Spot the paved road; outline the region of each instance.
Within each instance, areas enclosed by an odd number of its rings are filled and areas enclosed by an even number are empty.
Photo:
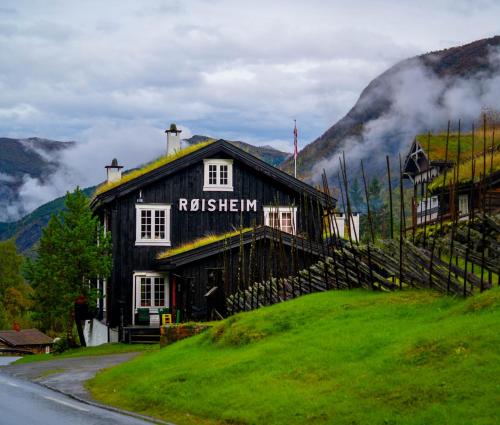
[[[84,386],[84,382],[94,377],[99,370],[110,367],[131,359],[140,353],[122,353],[120,354],[59,359],[41,362],[37,362],[21,364],[13,364],[0,369],[3,372],[12,376],[38,382],[49,387],[65,393],[86,400],[91,400],[90,396]]]
[[[139,425],[152,424],[146,419],[134,418],[118,412],[114,412],[85,402],[92,400],[83,385],[85,381],[91,378],[101,369],[115,365],[135,357],[139,353],[125,353],[113,355],[72,358],[29,363],[16,365],[11,363],[17,358],[0,356],[0,382],[0,425],[84,425],[116,425]],[[42,384],[42,386],[28,381],[32,381]],[[72,397],[64,395],[69,393]]]
[[[0,372],[0,425],[22,425],[26,424],[35,425],[120,425],[146,425],[151,423],[76,401],[59,393],[35,384],[5,374]]]

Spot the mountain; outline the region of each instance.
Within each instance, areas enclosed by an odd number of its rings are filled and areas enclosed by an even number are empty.
[[[347,153],[358,144],[357,153],[353,157],[359,165],[359,159],[365,159],[369,167],[374,165],[373,154],[378,153],[388,145],[387,153],[395,153],[399,150],[404,152],[405,146],[416,134],[435,129],[437,124],[444,128],[448,119],[457,120],[467,118],[467,105],[456,104],[469,99],[472,107],[481,100],[492,102],[500,102],[487,97],[483,92],[494,88],[494,84],[485,84],[469,85],[480,80],[494,82],[493,77],[499,71],[500,55],[493,54],[500,51],[500,35],[490,38],[476,41],[466,45],[429,53],[405,60],[395,65],[373,80],[362,92],[357,102],[346,115],[300,152],[298,158],[298,170],[301,177],[308,179],[313,177],[312,172],[321,160],[335,156],[343,150]],[[293,168],[293,159],[289,158],[280,167],[291,174]],[[484,104],[479,106],[498,108],[499,105]],[[372,145],[362,146],[374,138]],[[445,104],[452,101],[458,102],[451,105]],[[405,94],[409,99],[400,100]],[[432,114],[432,108],[436,109],[436,114]],[[457,95],[464,93],[462,99]],[[477,115],[482,111],[478,108]]]
[[[17,246],[20,252],[29,255],[41,236],[42,230],[47,224],[52,214],[58,214],[64,207],[65,197],[61,197],[41,206],[18,221],[6,223],[0,223],[0,240],[15,238]],[[96,189],[94,187],[83,189],[84,194],[90,197]]]
[[[239,148],[255,156],[272,165],[277,167],[281,165],[289,156],[290,158],[290,153],[283,152],[269,146],[255,146],[245,142],[239,141],[228,141],[233,144]],[[189,145],[195,144],[211,140],[214,141],[217,139],[207,136],[199,135],[195,135],[188,139],[183,140]]]
[[[74,146],[74,142],[63,142],[33,137],[24,139],[0,138],[0,221],[8,221],[26,212],[13,207],[17,202],[19,190],[26,178],[36,178],[42,182],[59,167],[59,156],[62,150],[69,148]]]
[[[60,142],[36,138],[20,140],[2,138],[0,142],[5,149],[0,150],[0,169],[6,176],[4,187],[9,196],[1,201],[7,204],[12,203],[23,180],[25,175],[42,180],[56,170],[59,165],[57,160],[58,154],[62,149],[72,146],[72,142]],[[0,222],[0,240],[15,238],[19,251],[27,255],[31,255],[34,247],[40,238],[43,229],[49,221],[51,215],[60,212],[64,206],[64,197],[60,197],[39,207],[19,220],[11,222]],[[244,142],[230,142],[275,166],[280,164],[290,155],[268,146],[256,147]],[[213,139],[206,136],[196,135],[184,141],[188,144],[194,144]],[[87,196],[91,196],[95,190],[95,187],[85,188],[84,192]]]

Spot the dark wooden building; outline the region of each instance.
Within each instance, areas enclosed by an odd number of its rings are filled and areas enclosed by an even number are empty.
[[[430,135],[419,135],[412,144],[404,163],[404,176],[413,183],[412,221],[414,227],[424,226],[442,219],[468,219],[475,210],[484,209],[489,213],[494,213],[500,210],[500,142],[497,137],[493,140],[494,133],[488,135],[488,140],[485,144],[481,134],[464,133],[459,136],[455,134],[450,134],[446,148],[446,134]]]
[[[0,355],[2,352],[7,353],[32,354],[50,353],[53,343],[53,339],[49,337],[37,329],[21,329],[19,330],[0,330]]]
[[[108,168],[108,182],[99,187],[90,205],[105,229],[111,233],[113,252],[113,269],[109,280],[100,283],[104,297],[101,302],[102,320],[112,328],[137,324],[139,313],[148,308],[151,324],[159,323],[158,310],[166,307],[179,320],[207,318],[207,294],[216,286],[219,298],[223,298],[238,288],[252,281],[287,273],[292,264],[306,265],[317,256],[323,233],[322,227],[324,211],[335,206],[335,200],[307,184],[268,164],[224,140],[179,149],[179,131],[173,126],[167,132],[169,139],[166,156],[142,169],[121,175],[121,167],[114,161]]]

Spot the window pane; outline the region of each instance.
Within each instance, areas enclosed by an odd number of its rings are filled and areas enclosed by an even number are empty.
[[[212,164],[209,164],[209,185],[216,185],[217,183],[217,166]]]
[[[269,215],[269,226],[275,228],[280,228],[279,217],[279,213],[277,212],[270,212]]]
[[[281,225],[280,227],[284,232],[293,233],[293,229],[292,214],[291,212],[282,212],[281,215]]]
[[[156,210],[155,213],[155,229],[154,233],[155,239],[165,239],[165,210]]]
[[[159,277],[155,277],[157,278],[154,278],[154,305],[157,306],[164,306],[165,304],[165,287],[164,278]]]
[[[141,239],[151,239],[151,230],[152,226],[151,219],[151,215],[152,211],[150,210],[141,210]]]
[[[141,280],[141,291],[140,306],[143,307],[150,307],[151,305],[151,278],[146,277],[142,277]]]
[[[219,180],[220,185],[227,185],[228,183],[228,166],[226,165],[220,165],[219,172],[220,178],[220,182]]]

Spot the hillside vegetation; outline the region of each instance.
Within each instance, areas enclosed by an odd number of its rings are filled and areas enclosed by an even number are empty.
[[[0,240],[4,240],[13,238],[20,252],[26,255],[32,255],[35,246],[40,238],[43,229],[47,224],[51,216],[58,213],[63,210],[65,197],[63,196],[42,205],[18,221],[6,223],[0,223]],[[91,196],[96,187],[84,188],[83,193],[87,196]]]
[[[369,292],[360,290],[336,291],[310,295],[252,312],[237,315],[218,323],[210,331],[101,373],[88,384],[93,396],[104,402],[169,420],[179,424],[204,423],[301,424],[310,423],[361,424],[492,424],[500,422],[500,383],[495,377],[500,376],[500,334],[498,330],[500,315],[500,289],[496,288],[466,300],[458,299],[423,291],[412,291],[395,293]]]

